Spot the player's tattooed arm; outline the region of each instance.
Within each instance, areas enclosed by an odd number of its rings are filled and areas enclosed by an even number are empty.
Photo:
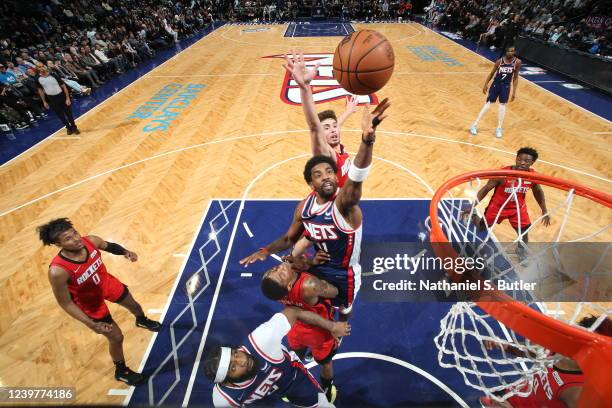
[[[287,318],[287,319],[292,327],[296,320],[299,320],[309,325],[320,327],[331,332],[330,333],[336,338],[350,335],[351,327],[347,322],[335,322],[324,318],[312,312],[295,307],[286,307],[282,312]]]
[[[338,289],[332,285],[325,281],[320,279],[313,276],[304,282],[303,287],[304,292],[303,293],[304,298],[309,305],[314,305],[319,302],[319,298],[327,298],[331,299],[338,296]]]

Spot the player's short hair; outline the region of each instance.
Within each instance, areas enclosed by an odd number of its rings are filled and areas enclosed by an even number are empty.
[[[504,49],[504,51],[506,51],[510,49],[511,48],[516,48],[515,45],[511,44],[512,45],[507,45]]]
[[[286,296],[289,292],[287,288],[281,285],[281,284],[267,276],[264,276],[261,282],[261,289],[263,293],[268,299],[275,300],[279,300]]]
[[[43,225],[37,227],[37,232],[39,233],[39,237],[45,246],[50,245],[57,243],[58,238],[61,233],[68,230],[74,226],[68,218],[58,218],[51,221]]]
[[[532,156],[534,162],[537,161],[538,157],[539,157],[538,153],[534,148],[528,147],[521,147],[517,152],[517,156],[523,154],[527,154],[531,156]]]
[[[203,371],[207,378],[214,382],[219,365],[221,356],[221,346],[216,346],[208,353],[204,361]]]
[[[612,337],[612,321],[607,316],[598,326],[593,332],[607,336]],[[593,315],[589,315],[582,318],[578,323],[578,325],[590,329],[595,323],[598,320],[599,316]]]
[[[307,183],[312,183],[312,168],[321,163],[326,163],[330,164],[334,172],[337,172],[337,166],[335,161],[330,157],[322,155],[317,155],[308,160],[305,166],[304,173],[304,178]]]
[[[318,113],[318,117],[320,122],[321,122],[327,119],[332,119],[337,121],[337,117],[334,111],[332,110],[325,110],[323,111]]]

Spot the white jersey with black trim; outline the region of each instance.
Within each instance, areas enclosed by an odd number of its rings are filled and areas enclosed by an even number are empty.
[[[248,339],[239,349],[253,357],[259,368],[256,376],[242,383],[227,385],[216,384],[213,390],[213,403],[215,407],[236,407],[256,403],[270,395],[278,392],[282,393],[291,386],[296,377],[298,368],[294,362],[300,362],[296,355],[289,352],[280,342],[292,327],[284,314],[276,313],[271,319],[257,327],[254,331],[249,334]]]

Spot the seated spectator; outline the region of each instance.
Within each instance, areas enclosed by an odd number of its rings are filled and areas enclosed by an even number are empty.
[[[7,67],[0,63],[0,83],[4,84],[5,85],[12,85],[18,82],[16,75],[14,73],[7,71]]]
[[[8,61],[6,71],[13,74],[17,79],[17,81],[21,83],[25,78],[26,77],[24,72],[23,72],[18,68],[15,65],[12,61]]]
[[[17,68],[23,72],[25,74],[27,70],[31,68],[35,68],[35,65],[27,61],[26,61],[21,57],[16,57]]]
[[[478,45],[480,46],[481,44],[487,46],[492,43],[495,37],[495,33],[497,28],[499,24],[498,20],[494,18],[492,18],[485,32],[481,34],[478,40]]]
[[[47,61],[47,66],[49,73],[58,77],[67,85],[69,89],[75,92],[79,95],[91,95],[91,88],[84,87],[75,80],[71,79],[70,72],[59,64],[59,62],[52,60]]]
[[[104,84],[99,78],[94,70],[87,67],[83,66],[77,61],[73,59],[71,54],[65,53],[63,56],[65,61],[61,64],[65,67],[76,74],[81,82],[88,81],[92,88],[94,89]]]
[[[25,97],[22,93],[13,87],[8,85],[0,84],[0,102],[12,108],[18,112],[21,117],[23,122],[28,123],[32,123],[36,121],[36,118],[46,117],[38,105],[29,98]]]

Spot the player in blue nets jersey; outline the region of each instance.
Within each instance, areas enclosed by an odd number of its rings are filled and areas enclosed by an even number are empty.
[[[483,93],[487,94],[488,85],[493,77],[493,82],[491,86],[488,90],[488,95],[486,101],[477,118],[469,130],[472,135],[476,135],[478,123],[489,109],[491,104],[499,100],[499,105],[498,124],[496,130],[496,138],[502,138],[502,126],[508,101],[514,101],[518,82],[519,72],[521,65],[521,60],[515,57],[515,46],[510,46],[506,48],[505,55],[496,62],[492,70],[486,80],[483,89]]]
[[[286,398],[293,406],[308,408],[332,408],[319,384],[307,370],[294,352],[289,352],[282,344],[282,340],[287,334],[296,320],[328,330],[335,338],[350,335],[350,325],[345,322],[332,322],[312,312],[293,307],[286,307],[283,311],[274,315],[271,319],[257,327],[239,347],[216,347],[209,352],[204,363],[204,372],[215,384],[212,395],[213,403],[216,408],[227,407],[239,407],[254,404],[272,404],[274,399]]]
[[[346,320],[351,312],[353,302],[359,290],[361,269],[359,263],[363,215],[359,205],[362,193],[362,185],[370,170],[376,128],[386,116],[385,111],[391,105],[386,97],[372,112],[365,106],[362,118],[362,141],[348,172],[348,179],[343,187],[339,190],[336,163],[331,157],[321,155],[312,157],[305,166],[304,178],[313,191],[295,208],[292,222],[287,232],[270,244],[240,261],[245,267],[254,262],[265,260],[269,255],[291,248],[303,234],[316,246],[317,250],[329,253],[329,260],[324,264],[307,271],[337,287],[339,294],[333,301],[333,305],[339,307],[341,320]]]

